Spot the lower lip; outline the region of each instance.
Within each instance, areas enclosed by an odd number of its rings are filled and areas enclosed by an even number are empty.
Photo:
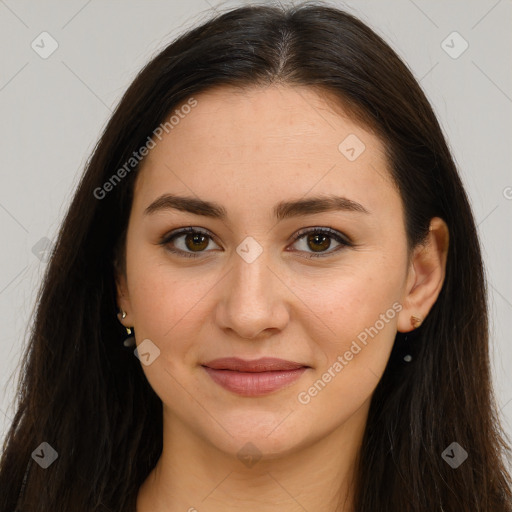
[[[283,388],[298,380],[307,368],[303,367],[291,370],[260,372],[241,372],[229,370],[218,370],[203,366],[206,371],[216,383],[228,390],[243,396],[262,396]]]

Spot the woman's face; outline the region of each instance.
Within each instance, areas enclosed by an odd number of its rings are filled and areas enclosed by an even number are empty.
[[[241,91],[221,87],[196,96],[193,108],[181,109],[179,118],[148,153],[136,182],[126,244],[126,277],[118,278],[119,304],[128,314],[123,324],[134,327],[144,373],[165,407],[163,421],[226,453],[237,454],[249,441],[257,452],[270,455],[294,451],[341,430],[362,432],[371,396],[386,366],[396,333],[400,310],[413,282],[409,266],[401,199],[392,182],[380,139],[348,118],[336,113],[311,89],[274,86]],[[211,363],[219,358],[238,358],[249,362],[268,357],[293,362],[296,366],[256,364],[246,369],[232,362]],[[174,196],[174,202],[162,200],[165,195]]]

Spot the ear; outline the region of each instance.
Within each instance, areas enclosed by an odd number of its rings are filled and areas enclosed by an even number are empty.
[[[129,298],[126,275],[124,271],[120,269],[116,262],[114,265],[115,272],[116,292],[116,297],[118,308],[123,310],[126,314],[126,316],[123,320],[121,312],[118,313],[118,320],[126,327],[130,327],[134,325],[131,319],[131,306]]]
[[[425,319],[441,291],[445,276],[449,241],[449,231],[445,221],[438,217],[434,217],[430,223],[430,230],[425,242],[415,248],[410,264],[404,296],[402,302],[403,309],[399,313],[397,327],[399,332],[409,332],[418,326],[411,317],[415,317],[421,321]]]

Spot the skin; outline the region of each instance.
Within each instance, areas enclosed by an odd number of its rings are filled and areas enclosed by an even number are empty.
[[[215,511],[296,511],[311,510],[352,511],[352,482],[354,465],[366,423],[371,397],[386,366],[397,331],[412,331],[411,315],[424,319],[437,298],[445,276],[448,229],[441,219],[433,218],[427,243],[408,253],[402,204],[399,193],[391,180],[381,140],[310,88],[278,85],[236,91],[222,86],[195,96],[199,104],[151,149],[137,178],[126,243],[126,273],[117,274],[118,305],[127,313],[122,323],[135,329],[137,345],[147,338],[161,351],[159,356],[142,370],[163,404],[164,453],[138,493],[137,512]],[[200,364],[227,355],[248,359],[270,356],[300,362],[310,367],[299,379],[287,387],[261,397],[242,397],[215,384]],[[359,202],[370,212],[328,211],[276,221],[271,211],[278,202],[334,194]],[[360,333],[377,322],[395,303],[402,307],[352,359],[306,405],[298,400],[299,393],[308,390],[347,351]],[[165,192],[217,202],[228,211],[225,221],[171,209],[144,216],[145,208]],[[212,232],[193,259],[170,253],[169,246],[195,254],[186,234],[163,246],[158,243],[170,231],[189,226]],[[305,237],[294,242],[292,236],[302,228],[330,227],[354,242],[354,246],[343,246],[331,237],[323,249]],[[337,147],[351,133],[365,143],[365,150],[352,162]],[[250,235],[264,250],[252,263],[245,261],[235,249]],[[249,441],[262,457],[250,468],[236,456]],[[323,250],[324,257],[307,259]]]

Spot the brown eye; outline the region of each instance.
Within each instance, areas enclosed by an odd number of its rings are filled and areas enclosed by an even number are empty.
[[[329,236],[322,234],[308,234],[307,237],[307,242],[310,248],[315,251],[325,251],[330,247],[331,243]]]
[[[353,245],[348,238],[343,236],[342,234],[330,228],[313,228],[315,229],[303,230],[297,235],[294,243],[301,242],[302,246],[298,251],[309,253],[308,258],[329,256],[337,252],[345,247],[350,247]],[[333,239],[339,246],[333,250],[328,251],[332,244]]]
[[[315,228],[313,229],[304,230],[295,237],[294,245],[301,241],[303,247],[298,251],[308,253],[307,258],[328,256],[333,254],[346,247],[352,247],[353,245],[349,239],[340,233],[330,228]],[[190,227],[168,234],[160,243],[170,252],[186,257],[198,257],[202,253],[206,253],[211,251],[205,250],[210,246],[210,242],[219,247],[208,232]],[[334,250],[330,250],[333,239],[338,246]]]
[[[180,256],[191,257],[197,257],[201,253],[211,251],[206,251],[211,242],[216,245],[211,235],[208,233],[198,229],[192,228],[186,228],[170,234],[163,239],[160,244],[166,247],[167,250]]]
[[[207,248],[208,244],[208,237],[202,234],[198,233],[199,234],[189,234],[185,235],[185,244],[187,248],[193,251],[201,251]]]

